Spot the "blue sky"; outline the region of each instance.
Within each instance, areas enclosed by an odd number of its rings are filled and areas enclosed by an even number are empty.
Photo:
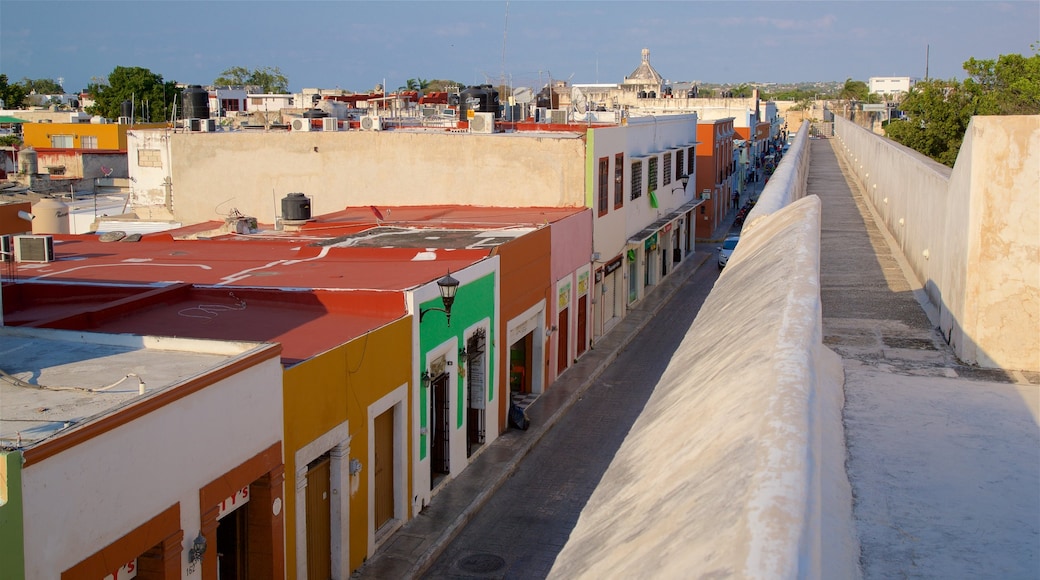
[[[83,1],[72,2],[0,0],[0,71],[14,81],[24,78],[63,78],[68,91],[83,90],[93,77],[105,77],[117,66],[142,66],[170,81],[206,85],[228,67],[278,67],[289,78],[291,91],[314,87],[365,91],[385,82],[392,90],[410,78],[449,79],[466,84],[497,82],[504,75],[513,86],[541,86],[551,77],[578,83],[617,83],[639,65],[641,48],[650,48],[650,63],[668,80],[722,83],[867,80],[871,76],[925,76],[926,52],[930,78],[964,78],[962,63],[970,57],[993,59],[1004,53],[1034,54],[1029,44],[1040,42],[1040,0],[1020,1],[737,1],[464,1],[240,1],[206,2],[189,0]]]

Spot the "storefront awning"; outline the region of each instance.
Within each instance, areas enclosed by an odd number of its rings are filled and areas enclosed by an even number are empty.
[[[687,212],[691,211],[703,202],[703,200],[697,199],[687,203],[682,206],[660,218],[633,236],[629,238],[628,243],[635,245],[641,244],[646,240],[658,232],[669,223],[677,219]]]

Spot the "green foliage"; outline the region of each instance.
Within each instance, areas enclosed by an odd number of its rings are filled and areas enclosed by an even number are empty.
[[[449,89],[454,90],[461,90],[465,88],[466,84],[461,82],[444,79],[435,79],[427,82],[424,92],[449,92]]]
[[[22,139],[19,135],[9,134],[7,135],[0,135],[0,146],[20,146],[22,143]]]
[[[266,67],[250,70],[244,67],[232,67],[222,72],[213,82],[213,86],[248,86],[257,88],[261,93],[272,94],[284,94],[289,92],[289,79],[276,67]]]
[[[9,84],[8,77],[4,74],[0,74],[0,99],[3,99],[5,109],[19,109],[24,107],[26,102],[27,92],[24,87],[19,83]]]
[[[135,121],[160,122],[170,117],[174,103],[180,101],[180,91],[174,82],[164,82],[162,76],[142,67],[125,67],[117,66],[108,77],[107,82],[100,82],[96,79],[86,90],[95,98],[95,104],[85,110],[92,115],[100,115],[109,119],[115,119],[121,116],[121,103],[129,100],[133,102],[133,115]]]
[[[847,101],[866,101],[869,93],[869,88],[865,82],[861,81],[856,81],[848,77],[838,95],[838,98]]]
[[[982,115],[1025,115],[1040,114],[1040,54],[1035,54],[1029,59],[1017,54],[1002,55],[996,60],[977,60],[973,58],[964,63],[964,69],[971,76],[964,81],[964,89],[975,95],[977,114]]]
[[[58,95],[66,93],[63,88],[57,81],[50,79],[35,79],[23,78],[20,82],[25,89],[27,93],[32,93],[34,90],[36,94],[43,95]]]
[[[973,115],[1019,115],[1040,114],[1040,53],[1028,58],[1013,54],[1002,55],[996,60],[977,60],[973,58],[964,63],[964,69],[970,76],[964,82],[934,80],[917,83],[904,98],[899,107],[906,116],[906,120],[894,121],[887,125],[886,134],[889,138],[914,149],[952,168],[954,164],[970,120]]]

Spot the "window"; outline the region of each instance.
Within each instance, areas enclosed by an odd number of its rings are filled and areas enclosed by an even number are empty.
[[[81,148],[86,149],[98,149],[98,140],[97,136],[91,135],[85,135],[81,137]]]
[[[648,159],[648,176],[647,183],[648,191],[652,192],[658,190],[658,158],[655,156]]]
[[[687,161],[688,173],[691,174],[694,172],[695,164],[695,147],[690,147],[687,151]]]
[[[598,215],[603,216],[607,214],[609,209],[608,203],[609,197],[609,157],[604,157],[599,159],[598,202]]]
[[[642,161],[634,161],[631,165],[631,188],[630,199],[636,199],[642,196]]]
[[[675,178],[676,180],[680,180],[683,174],[685,174],[684,169],[684,157],[682,149],[681,149],[676,153],[675,158],[676,163]]]
[[[670,184],[672,180],[671,172],[672,160],[672,152],[665,152],[663,159],[663,181],[662,185],[666,186]]]
[[[615,155],[614,200],[614,209],[620,209],[623,205],[623,175],[624,153],[619,153]]]
[[[264,103],[262,98],[259,98],[255,97],[250,99],[252,105],[257,106],[262,106]]]
[[[51,135],[51,147],[56,148],[73,148],[73,135]]]
[[[225,112],[235,112],[239,111],[240,104],[240,100],[236,99],[220,99],[220,109]]]

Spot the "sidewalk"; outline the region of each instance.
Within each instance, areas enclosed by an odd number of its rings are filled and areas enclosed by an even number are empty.
[[[622,321],[596,343],[579,361],[556,380],[527,410],[532,426],[526,431],[508,430],[491,443],[459,476],[450,481],[435,495],[427,508],[403,526],[351,577],[357,579],[416,578],[422,575],[474,515],[515,471],[522,460],[571,407],[628,344],[632,338],[647,324],[696,270],[714,255],[713,247],[692,254],[635,307]],[[732,223],[732,216],[715,233],[725,235]]]

